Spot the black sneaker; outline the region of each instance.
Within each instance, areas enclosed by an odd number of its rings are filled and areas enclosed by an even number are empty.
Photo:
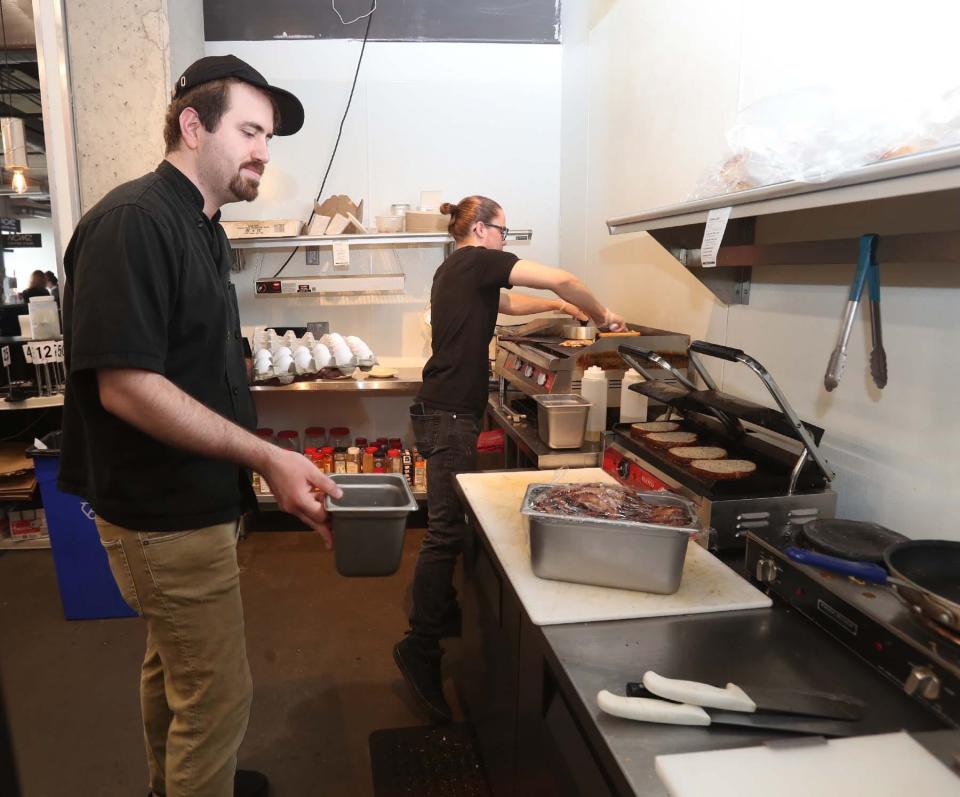
[[[441,665],[442,649],[426,649],[408,636],[393,647],[393,657],[405,680],[420,704],[427,712],[434,723],[439,724],[449,723],[452,719],[452,712],[444,697],[442,687]]]
[[[269,782],[265,775],[259,772],[250,770],[240,770],[238,769],[235,774],[234,787],[234,797],[267,797],[269,793]]]

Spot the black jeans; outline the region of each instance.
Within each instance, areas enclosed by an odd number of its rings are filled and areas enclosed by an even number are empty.
[[[411,406],[410,412],[417,448],[427,461],[428,529],[416,564],[413,588],[413,606],[410,619],[411,636],[428,645],[437,645],[441,636],[444,616],[456,599],[453,576],[457,559],[462,551],[466,530],[464,509],[455,491],[456,474],[475,470],[477,462],[476,442],[479,431],[478,419],[472,413],[454,413],[430,407],[419,402]]]

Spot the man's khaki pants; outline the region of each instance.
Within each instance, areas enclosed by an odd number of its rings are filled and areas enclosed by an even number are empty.
[[[138,532],[116,526],[98,518],[96,523],[113,574],[124,600],[147,622],[146,653],[141,672],[141,705],[152,793],[160,797],[228,797],[232,795],[237,752],[246,730],[252,694],[252,683],[247,659],[236,549],[238,522],[173,533]]]

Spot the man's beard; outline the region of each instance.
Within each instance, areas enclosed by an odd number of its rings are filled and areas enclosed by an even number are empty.
[[[235,196],[237,200],[252,201],[257,198],[259,185],[251,180],[237,173],[231,180],[228,186],[229,191]]]

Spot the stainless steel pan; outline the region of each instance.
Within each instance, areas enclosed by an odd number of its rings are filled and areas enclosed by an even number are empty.
[[[564,324],[561,331],[564,338],[574,340],[593,340],[597,337],[598,331],[597,327],[590,325],[584,325],[573,323],[571,324]]]

